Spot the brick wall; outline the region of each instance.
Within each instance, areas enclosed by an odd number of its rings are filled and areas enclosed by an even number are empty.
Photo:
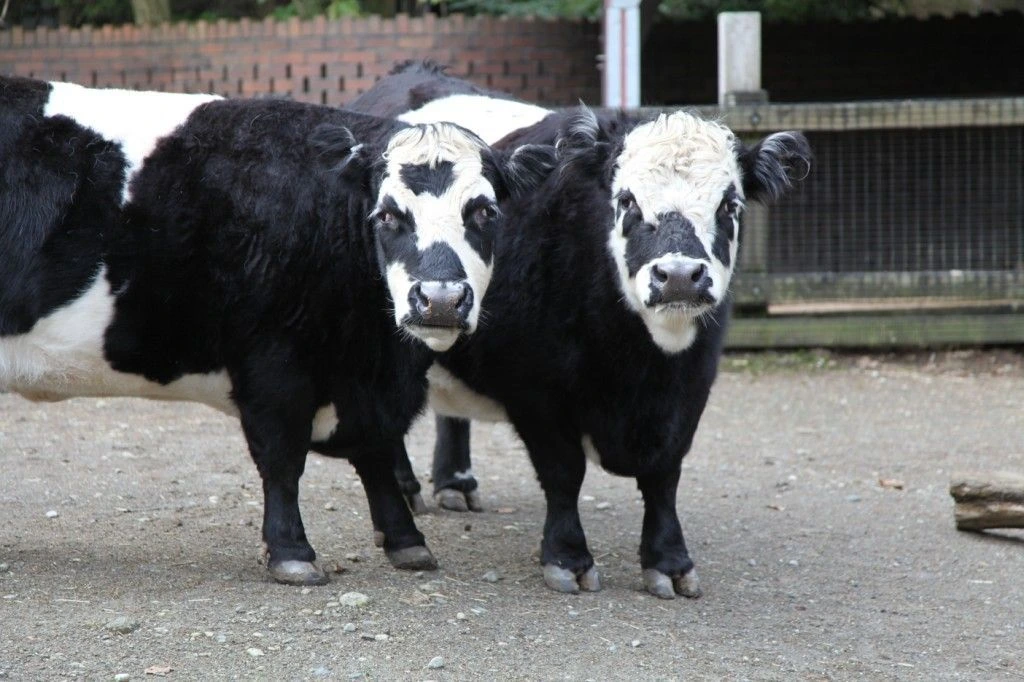
[[[152,27],[119,26],[23,30],[20,26],[0,32],[0,73],[74,82],[89,86],[188,92],[213,92],[230,97],[270,95],[339,106],[363,92],[401,60],[426,57],[450,65],[452,74],[465,76],[483,86],[507,91],[525,100],[552,105],[600,100],[600,79],[595,60],[600,50],[600,33],[597,24],[566,21],[505,20],[488,17],[411,17],[400,15],[390,20],[377,17],[282,22],[248,20],[168,24]]]

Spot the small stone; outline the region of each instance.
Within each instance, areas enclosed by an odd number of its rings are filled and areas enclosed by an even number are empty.
[[[260,657],[266,655],[262,649],[255,647],[251,647],[245,650],[247,654],[252,657]]]
[[[788,561],[788,565],[795,567],[799,566],[799,561],[795,559],[792,559]]]
[[[306,595],[310,594],[312,590],[309,588],[302,588],[300,592],[302,595]]]
[[[854,494],[846,496],[846,501],[854,503],[862,501],[861,500],[861,496]]]
[[[361,559],[360,554],[350,553],[345,555],[345,559],[350,562],[354,563],[358,563]]]
[[[642,642],[637,639],[635,639],[630,642],[630,646],[633,648],[637,648],[641,646]]]
[[[9,571],[10,570],[10,566],[8,563],[4,562],[0,562],[0,573],[4,573]]]
[[[342,629],[343,633],[350,633],[355,632],[357,628],[354,623],[349,622],[344,625]]]
[[[429,594],[439,592],[440,590],[440,586],[437,582],[429,581],[419,585],[418,588],[421,591]]]
[[[370,602],[370,598],[365,594],[357,592],[346,592],[348,593],[341,594],[338,601],[342,606],[357,607],[362,607],[366,605]]]
[[[218,643],[223,644],[227,642],[227,636],[223,634],[218,634],[215,639]]]
[[[360,639],[371,641],[375,639],[375,636],[371,633],[365,633],[365,632],[360,634]]]
[[[463,612],[458,612],[456,615],[456,619],[462,621],[466,620],[467,618],[466,614]]]
[[[501,578],[499,574],[495,570],[490,570],[483,575],[481,579],[486,582],[491,583],[497,583]]]
[[[429,669],[439,669],[444,668],[445,664],[444,658],[440,656],[434,656],[428,663],[426,667]]]
[[[60,515],[59,514],[56,510],[50,510],[45,513],[46,518],[50,518],[51,519],[56,518]]]
[[[126,673],[119,673],[113,676],[114,682],[127,682],[131,679],[130,674]]]
[[[139,623],[124,616],[119,616],[107,622],[104,626],[106,630],[124,635],[135,631],[140,627]]]
[[[608,502],[601,502],[595,505],[595,509],[602,510],[609,509],[612,505]]]
[[[324,505],[324,509],[327,511],[334,511],[338,508],[336,506],[333,502],[329,502],[325,504]]]
[[[377,641],[388,641],[389,639],[389,635],[385,633],[381,633],[374,635],[374,640]]]

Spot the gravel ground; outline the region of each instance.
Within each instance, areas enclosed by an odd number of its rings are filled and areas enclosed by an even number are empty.
[[[591,469],[580,507],[602,575],[603,592],[574,596],[545,590],[534,555],[543,521],[543,500],[520,444],[506,425],[474,427],[475,464],[487,511],[473,515],[433,511],[417,521],[443,568],[422,574],[395,572],[374,545],[364,497],[350,465],[311,455],[302,487],[307,531],[324,564],[338,570],[327,587],[302,589],[272,584],[256,562],[262,495],[236,422],[202,406],[121,400],[76,400],[48,406],[0,395],[0,500],[6,519],[0,531],[0,677],[15,679],[342,679],[528,679],[981,680],[1024,679],[1024,532],[971,534],[954,531],[948,487],[952,470],[1024,470],[1024,355],[1010,350],[911,356],[730,355],[684,470],[678,506],[706,594],[700,600],[661,601],[642,592],[636,550],[642,512],[633,483]],[[428,471],[432,420],[423,419],[410,439],[417,472]]]

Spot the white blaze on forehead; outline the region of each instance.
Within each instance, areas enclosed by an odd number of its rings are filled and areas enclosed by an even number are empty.
[[[202,104],[222,98],[215,95],[204,95],[132,91],[116,89],[90,89],[72,83],[50,82],[51,90],[44,112],[45,117],[63,115],[94,131],[103,138],[119,144],[127,160],[126,179],[122,192],[122,202],[126,203],[130,198],[128,188],[133,175],[138,171],[144,160],[154,149],[159,139],[166,136],[187,119],[194,109]]]
[[[459,94],[446,97],[426,103],[421,108],[399,115],[398,120],[412,124],[434,123],[446,121],[458,124],[474,132],[490,145],[514,131],[532,125],[549,115],[552,111],[531,104],[480,95]]]
[[[468,318],[470,329],[475,329],[484,292],[490,280],[493,267],[466,241],[463,208],[471,200],[482,195],[493,201],[497,198],[494,188],[483,174],[483,158],[486,148],[479,139],[454,126],[440,124],[402,130],[394,136],[385,151],[386,176],[382,182],[378,198],[391,197],[401,209],[408,211],[415,221],[416,247],[421,252],[439,242],[450,247],[458,257],[474,294],[473,305]],[[439,197],[424,191],[417,195],[402,182],[401,169],[404,165],[436,165],[442,162],[451,162],[453,178],[451,186]],[[400,322],[403,316],[400,311],[409,312],[408,302],[397,300],[401,296],[404,300],[413,281],[410,273],[397,264],[388,264],[387,276],[396,307],[396,320]],[[393,288],[405,282],[410,283],[403,289]]]

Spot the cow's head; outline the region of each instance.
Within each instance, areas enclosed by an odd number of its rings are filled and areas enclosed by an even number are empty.
[[[498,204],[506,198],[528,192],[541,183],[555,165],[554,147],[529,145],[507,152],[493,150],[474,134],[454,124],[442,123],[408,127],[393,134],[382,150],[363,150],[350,139],[351,152],[343,164],[348,174],[365,172],[364,184],[372,191],[374,206],[368,217],[373,229],[378,263],[391,296],[395,324],[437,352],[450,349],[461,333],[472,333],[479,323],[482,301],[493,271],[493,239],[503,220]]]
[[[608,247],[615,264],[626,304],[639,314],[656,344],[670,354],[687,349],[696,337],[696,320],[725,301],[737,255],[740,220],[745,201],[773,200],[809,171],[810,151],[803,134],[792,132],[773,134],[751,148],[745,147],[727,127],[681,111],[637,124],[601,124],[590,110],[583,109],[570,121],[558,145],[571,157],[586,157],[600,165],[609,194],[613,218],[609,226]]]

